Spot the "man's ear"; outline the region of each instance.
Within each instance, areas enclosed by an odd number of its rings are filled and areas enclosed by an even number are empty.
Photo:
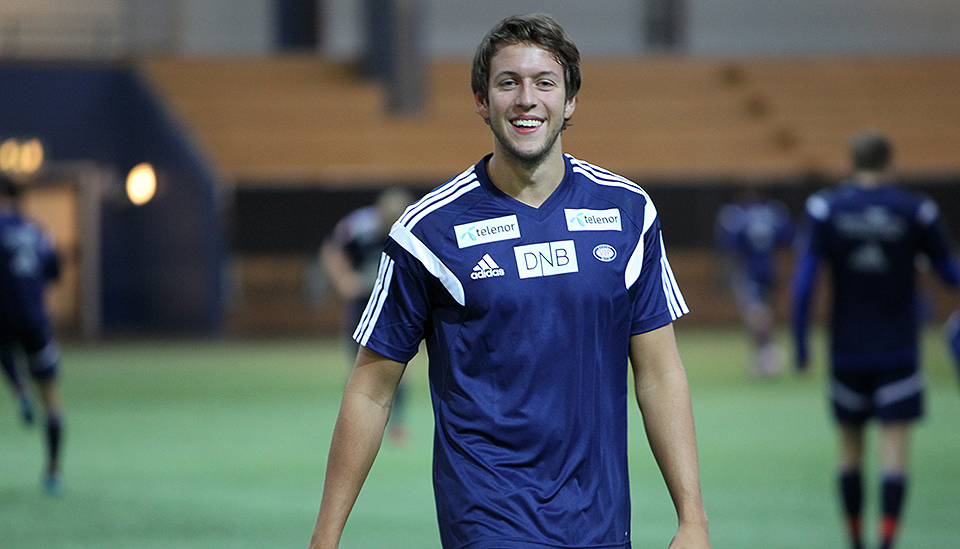
[[[572,116],[576,108],[576,104],[577,96],[574,96],[568,100],[565,105],[564,114],[564,119],[569,120]]]
[[[474,96],[476,109],[479,115],[485,120],[489,120],[490,115],[489,110],[486,99],[481,92],[475,92]]]

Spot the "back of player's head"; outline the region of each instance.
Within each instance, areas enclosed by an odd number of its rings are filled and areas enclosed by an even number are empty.
[[[400,187],[388,187],[381,192],[377,197],[376,204],[383,218],[386,230],[389,230],[390,226],[402,215],[407,206],[411,204],[413,200],[413,196],[411,192],[404,188]]]
[[[850,155],[855,169],[867,171],[880,171],[888,167],[892,154],[892,147],[890,141],[880,132],[873,130],[867,130],[855,134],[850,141]]]
[[[564,68],[565,94],[568,101],[578,94],[581,83],[580,54],[576,45],[553,17],[545,14],[513,15],[504,19],[488,32],[477,48],[472,65],[471,85],[474,93],[480,93],[484,99],[488,97],[491,60],[502,47],[521,43],[541,46],[552,53]]]

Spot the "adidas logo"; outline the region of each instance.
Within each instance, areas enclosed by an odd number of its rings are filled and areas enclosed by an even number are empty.
[[[485,254],[483,257],[474,268],[470,276],[472,279],[477,280],[487,278],[504,276],[505,272],[493,259],[489,254]]]

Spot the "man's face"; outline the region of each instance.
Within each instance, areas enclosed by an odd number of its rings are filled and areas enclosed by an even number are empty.
[[[553,54],[539,46],[521,43],[502,47],[491,60],[488,99],[477,93],[475,97],[478,112],[489,124],[497,141],[495,153],[500,152],[527,166],[534,166],[544,159],[558,142],[566,118],[572,116],[575,106],[575,97],[569,101],[565,100],[564,70]]]

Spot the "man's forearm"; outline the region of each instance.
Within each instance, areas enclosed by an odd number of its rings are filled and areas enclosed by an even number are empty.
[[[359,365],[355,367],[346,388],[332,438],[319,514],[310,545],[311,549],[332,549],[337,547],[345,524],[382,443],[384,430],[389,418],[396,386],[402,373],[403,365],[390,363],[386,370],[378,369],[378,365]],[[358,362],[369,352],[362,348]]]
[[[364,395],[345,393],[331,443],[319,515],[310,548],[336,548],[343,528],[378,452],[389,411],[372,404]]]
[[[696,436],[688,386],[685,374],[682,370],[669,373],[656,382],[639,389],[638,398],[641,407],[645,429],[652,451],[660,468],[681,522],[688,521],[696,522],[704,519],[700,484]]]
[[[680,527],[671,548],[709,548],[707,520],[701,495],[696,437],[688,380],[677,350],[672,327],[668,325],[663,328],[633,337],[631,341],[631,360],[634,369],[636,394],[649,444],[660,469],[677,512]]]

